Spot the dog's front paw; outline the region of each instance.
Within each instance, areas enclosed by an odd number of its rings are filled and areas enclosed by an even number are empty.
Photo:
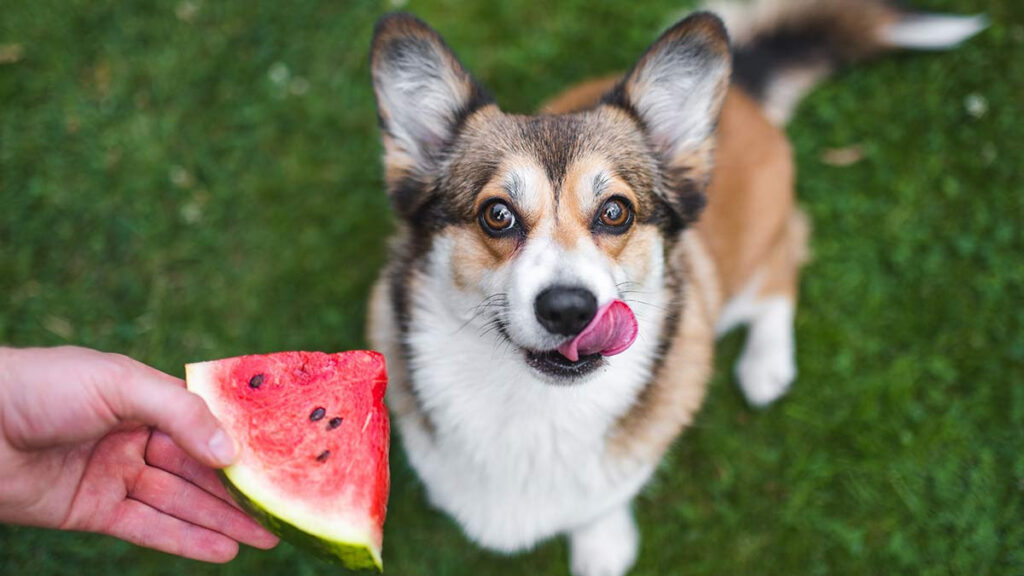
[[[782,396],[789,388],[796,376],[794,339],[792,330],[792,308],[785,303],[779,302],[767,307],[764,313],[753,322],[740,358],[736,366],[736,375],[740,386],[750,404],[757,407],[766,406]]]
[[[737,364],[736,373],[739,384],[746,398],[751,405],[757,407],[764,407],[773,402],[786,393],[796,376],[796,371],[791,354],[787,354],[780,346],[766,351],[745,351]]]
[[[636,560],[639,539],[639,534],[628,505],[624,505],[593,523],[571,533],[571,571],[574,576],[624,576]]]
[[[787,300],[778,299],[763,303],[758,313],[752,321],[745,345],[736,367],[736,375],[740,386],[749,403],[756,407],[766,406],[785,394],[796,377],[795,356],[795,344],[793,332],[793,307]]]

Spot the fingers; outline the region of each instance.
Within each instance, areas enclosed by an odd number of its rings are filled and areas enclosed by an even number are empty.
[[[236,507],[239,507],[226,489],[214,470],[191,457],[175,444],[171,438],[162,432],[154,431],[151,435],[146,448],[145,461],[150,465],[164,470],[180,477],[196,485],[204,490]]]
[[[237,508],[177,476],[154,467],[146,467],[131,488],[129,497],[176,518],[203,528],[217,532],[239,542],[259,548],[270,549],[277,544],[277,538],[271,534]]]
[[[126,357],[121,357],[123,368],[109,400],[119,419],[139,421],[164,431],[186,452],[207,466],[223,467],[231,464],[237,456],[237,449],[234,443],[221,427],[202,399],[184,389],[182,381]]]
[[[225,535],[184,521],[166,514],[141,502],[128,499],[119,504],[115,519],[109,526],[105,533],[138,545],[197,560],[219,563],[227,562],[234,558],[238,551],[238,543]]]

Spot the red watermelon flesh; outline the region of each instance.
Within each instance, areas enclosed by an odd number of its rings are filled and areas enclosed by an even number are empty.
[[[222,474],[242,505],[284,538],[341,559],[349,568],[381,568],[382,527],[385,517],[389,483],[388,453],[389,443],[388,417],[383,402],[387,379],[383,355],[368,350],[339,353],[293,352],[247,356],[186,365],[188,388],[204,398],[211,410],[241,447],[240,459]]]

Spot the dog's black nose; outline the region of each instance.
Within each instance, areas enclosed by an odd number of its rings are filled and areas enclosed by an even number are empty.
[[[573,287],[555,286],[545,290],[535,299],[535,314],[541,325],[550,332],[558,335],[573,336],[582,331],[595,315],[597,308],[597,302],[595,297],[590,291],[580,288]]]

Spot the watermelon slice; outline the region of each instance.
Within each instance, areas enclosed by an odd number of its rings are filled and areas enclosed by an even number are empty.
[[[341,562],[348,568],[382,570],[381,550],[389,484],[389,421],[383,401],[387,380],[384,357],[376,352],[356,351],[340,353],[294,352],[246,356],[186,365],[187,388],[203,398],[213,413],[241,447],[238,462],[222,471],[225,484],[241,505],[269,529],[289,541]]]

